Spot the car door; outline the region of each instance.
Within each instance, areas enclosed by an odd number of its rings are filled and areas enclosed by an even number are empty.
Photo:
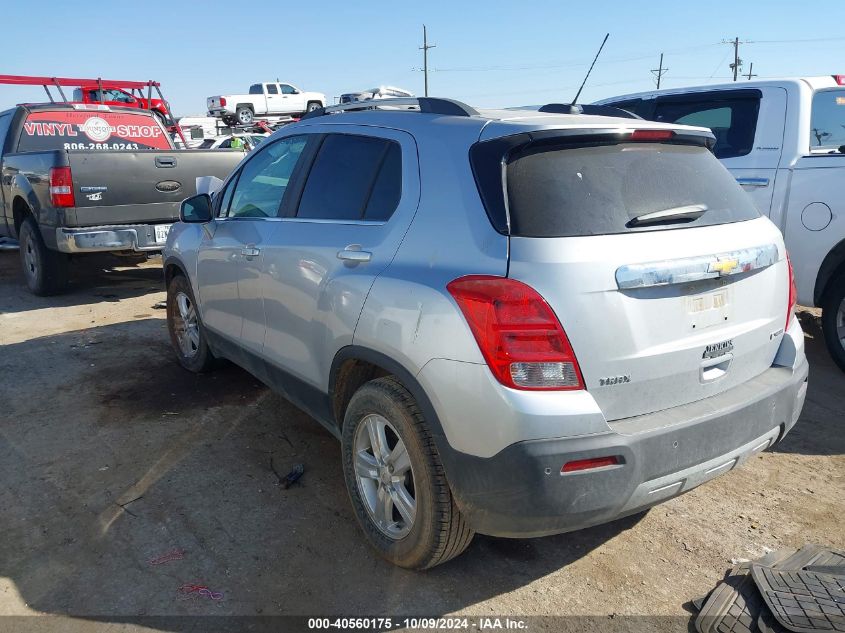
[[[267,107],[267,114],[275,114],[284,111],[285,103],[283,96],[280,92],[278,84],[273,83],[265,84]]]
[[[197,277],[204,325],[232,350],[233,359],[250,364],[259,356],[264,338],[265,321],[260,279],[262,250],[278,225],[278,212],[307,140],[304,136],[292,136],[267,144],[252,154],[229,179],[218,197],[217,217],[207,225],[198,253]]]
[[[284,108],[283,112],[288,113],[295,113],[304,112],[306,109],[305,97],[303,93],[292,86],[288,84],[279,84],[284,102]]]
[[[323,135],[298,192],[283,205],[283,218],[278,231],[264,252],[264,302],[267,321],[264,355],[274,386],[284,393],[286,381],[292,376],[325,392],[334,352],[350,343],[365,299],[375,279],[391,262],[416,211],[419,200],[419,173],[416,144],[410,135],[401,131],[354,126],[322,125],[315,128],[329,132]]]
[[[761,213],[770,215],[775,180],[782,152],[786,104],[786,91],[776,86],[750,89],[716,90],[658,97],[652,119],[659,121],[706,127],[710,128],[716,137],[715,154],[741,185],[751,196]]]

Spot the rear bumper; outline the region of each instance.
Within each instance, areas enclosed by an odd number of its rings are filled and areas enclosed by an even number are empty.
[[[164,242],[155,240],[155,225],[149,224],[137,224],[133,225],[123,225],[101,226],[81,228],[68,228],[60,227],[56,229],[56,250],[67,253],[80,253],[122,251],[148,252],[159,251],[164,247]]]
[[[480,533],[508,537],[532,537],[572,531],[632,514],[685,492],[743,463],[751,456],[779,442],[794,425],[802,409],[806,393],[808,366],[803,353],[791,367],[774,366],[759,376],[717,396],[664,411],[610,423],[611,432],[577,437],[519,441],[486,459],[452,450],[442,451],[447,475],[457,502],[472,528]],[[570,461],[617,455],[618,465],[562,474],[561,467]]]

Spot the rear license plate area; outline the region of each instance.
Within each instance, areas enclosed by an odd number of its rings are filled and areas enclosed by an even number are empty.
[[[716,291],[685,297],[685,304],[686,314],[690,329],[698,330],[729,321],[731,309],[731,288],[727,287]]]
[[[154,225],[155,237],[155,243],[162,243],[166,242],[169,231],[172,225],[169,224],[165,225]]]

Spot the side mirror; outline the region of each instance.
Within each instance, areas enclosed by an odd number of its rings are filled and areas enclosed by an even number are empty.
[[[180,210],[180,221],[187,223],[204,223],[209,222],[212,218],[212,203],[211,198],[208,194],[202,193],[186,199],[181,203]]]

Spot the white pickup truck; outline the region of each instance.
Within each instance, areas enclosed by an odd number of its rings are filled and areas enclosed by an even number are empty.
[[[326,106],[326,96],[320,93],[302,91],[290,84],[277,82],[267,82],[250,85],[248,94],[236,94],[212,96],[207,99],[208,115],[220,118],[228,125],[238,124],[249,125],[259,116],[298,115]]]
[[[623,108],[646,119],[710,127],[716,137],[715,154],[754,200],[760,211],[769,217],[782,231],[793,264],[799,304],[822,308],[822,323],[826,344],[835,362],[845,371],[845,193],[845,75],[732,83],[655,91],[609,98],[597,103]]]

